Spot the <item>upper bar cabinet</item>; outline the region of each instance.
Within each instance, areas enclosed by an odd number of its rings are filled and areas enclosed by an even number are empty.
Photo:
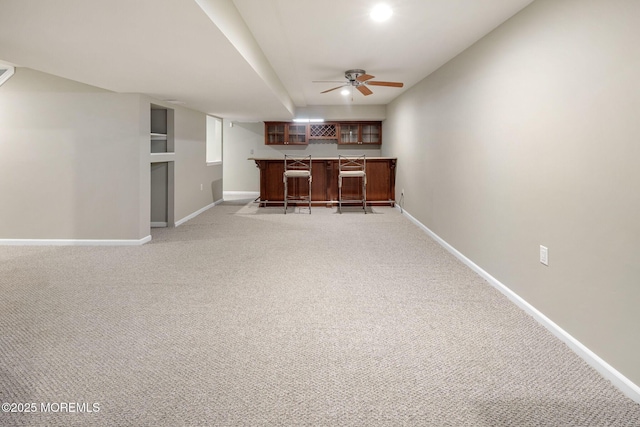
[[[308,145],[308,133],[307,126],[303,124],[283,122],[265,122],[265,145]]]
[[[353,122],[336,122],[303,124],[288,122],[265,122],[265,145],[308,145],[310,140],[332,140],[341,145],[380,145],[382,142],[381,121],[355,121]]]

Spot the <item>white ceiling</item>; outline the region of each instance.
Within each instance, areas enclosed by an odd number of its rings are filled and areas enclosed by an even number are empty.
[[[175,99],[185,102],[187,107],[234,120],[271,120],[292,118],[294,107],[333,105],[385,105],[529,4],[532,0],[167,0],[0,0],[0,60],[31,68],[117,92],[145,93],[159,99]],[[319,92],[340,85],[331,83],[313,83],[314,80],[344,80],[344,70],[360,67],[380,80],[405,82],[404,88],[371,87],[374,94],[366,97],[355,91],[353,98],[341,96],[338,90],[324,94]],[[385,1],[395,9],[390,21],[375,24],[368,16],[370,8],[379,1]]]

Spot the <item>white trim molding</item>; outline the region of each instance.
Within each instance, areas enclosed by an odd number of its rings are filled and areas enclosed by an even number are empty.
[[[256,199],[260,196],[260,192],[252,191],[223,191],[223,199],[226,200],[250,199]]]
[[[411,215],[396,203],[396,207],[404,215],[453,255],[487,281],[519,307],[534,318],[538,322],[568,346],[580,357],[627,396],[636,402],[640,404],[640,387],[627,378],[592,351],[530,304],[506,286],[492,276]]]
[[[220,199],[202,208],[183,218],[175,222],[175,228],[194,218],[209,209],[223,202],[223,199]]]
[[[7,64],[0,62],[0,86],[6,82],[10,77],[14,75],[15,71],[15,67]]]
[[[151,234],[141,239],[87,239],[0,239],[0,246],[133,246],[142,245],[151,241]]]

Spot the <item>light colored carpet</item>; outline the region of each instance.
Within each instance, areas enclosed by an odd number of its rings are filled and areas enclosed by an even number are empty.
[[[139,247],[0,247],[0,402],[37,403],[38,412],[23,414],[0,413],[1,426],[640,426],[640,406],[624,396],[536,322],[454,258],[393,208],[375,207],[366,215],[354,208],[340,215],[333,209],[314,207],[311,215],[292,210],[285,216],[279,208],[260,209],[251,203],[236,202],[219,205],[177,228],[153,230],[153,242]],[[42,413],[40,403],[70,403],[99,406],[99,413]]]

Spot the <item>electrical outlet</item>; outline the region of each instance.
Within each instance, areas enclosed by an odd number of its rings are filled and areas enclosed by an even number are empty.
[[[200,190],[203,191],[203,185],[201,182]]]
[[[544,265],[548,266],[548,248],[544,246],[540,245],[540,263],[544,264]]]
[[[401,196],[404,196],[404,189],[402,189],[401,192]]]

